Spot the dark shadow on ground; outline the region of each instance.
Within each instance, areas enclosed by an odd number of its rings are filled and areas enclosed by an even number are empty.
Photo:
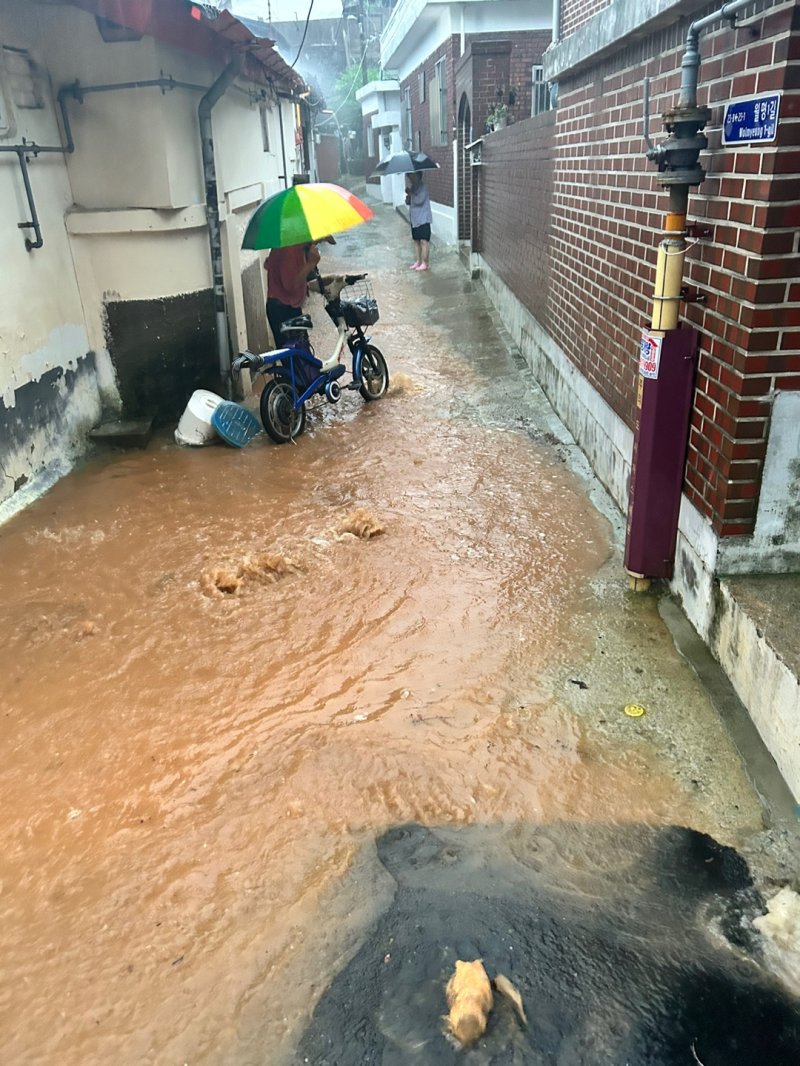
[[[315,1066],[524,1064],[528,1066],[694,1066],[796,1066],[800,1061],[800,1005],[759,965],[757,941],[748,920],[764,908],[742,857],[708,837],[684,828],[561,824],[534,827],[478,827],[429,830],[417,825],[398,826],[377,839],[378,857],[397,883],[394,899],[349,964],[336,976],[315,1009],[295,1059]],[[507,1001],[497,1000],[485,1037],[467,1052],[453,1049],[443,1034],[444,987],[457,959],[483,958],[488,974],[504,973],[518,985],[525,1003],[530,1025],[522,1029]]]

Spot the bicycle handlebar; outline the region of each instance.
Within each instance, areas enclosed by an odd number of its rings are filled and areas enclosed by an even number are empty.
[[[248,368],[252,370],[260,368],[263,364],[263,356],[246,351],[240,353],[231,365],[231,372],[234,377],[238,377],[242,369]]]

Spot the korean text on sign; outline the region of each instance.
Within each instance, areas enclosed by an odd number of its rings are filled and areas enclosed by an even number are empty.
[[[722,131],[724,144],[767,143],[774,141],[777,133],[780,105],[780,93],[771,93],[752,98],[733,101],[725,105]]]

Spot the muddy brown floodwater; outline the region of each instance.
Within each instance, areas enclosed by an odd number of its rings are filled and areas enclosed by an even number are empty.
[[[398,822],[448,825],[550,821],[680,823],[718,832],[718,810],[728,805],[729,832],[758,823],[760,811],[701,691],[678,660],[653,608],[602,588],[623,585],[609,527],[558,450],[513,423],[524,401],[515,365],[499,349],[485,310],[455,262],[436,264],[430,278],[408,277],[386,243],[363,227],[336,251],[370,268],[383,315],[374,333],[395,378],[389,397],[368,406],[354,394],[314,418],[297,445],[278,447],[262,437],[241,452],[223,447],[183,451],[164,434],[142,452],[96,457],[0,530],[0,641],[3,836],[0,902],[2,1061],[11,1065],[287,1063],[316,999],[377,909],[385,886],[363,843]],[[656,733],[660,706],[671,731],[670,749],[692,746],[702,786],[676,771]],[[647,698],[649,715],[638,724],[620,715],[621,704]],[[690,738],[706,729],[713,758]],[[516,399],[503,426],[504,388]],[[593,666],[605,638],[607,666]]]

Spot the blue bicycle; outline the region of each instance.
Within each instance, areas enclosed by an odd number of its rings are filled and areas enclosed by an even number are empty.
[[[338,403],[343,389],[338,380],[347,372],[342,357],[346,345],[352,356],[352,379],[343,390],[357,390],[366,401],[378,400],[385,395],[389,385],[389,372],[383,355],[363,330],[379,320],[378,305],[365,274],[316,276],[309,285],[324,295],[326,311],[337,327],[338,339],[331,356],[324,361],[317,358],[308,335],[314,324],[306,313],[287,321],[280,327],[287,340],[286,347],[261,354],[242,352],[234,362],[232,369],[237,376],[244,368],[269,377],[260,396],[260,412],[265,431],[277,443],[289,443],[303,433],[306,422],[306,402],[318,395],[328,402]]]

